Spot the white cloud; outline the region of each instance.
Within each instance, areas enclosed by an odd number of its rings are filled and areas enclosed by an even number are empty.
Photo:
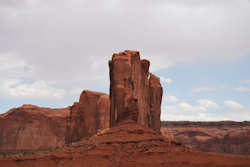
[[[160,77],[160,79],[163,83],[164,82],[168,84],[171,84],[173,82],[171,78]]]
[[[212,108],[210,109],[216,109],[220,107],[214,102],[210,100],[206,99],[200,99],[196,101],[198,102],[197,103],[206,108],[208,109]]]
[[[22,58],[21,56],[16,53],[12,52],[3,52],[5,53],[0,53],[0,72],[1,78],[8,78],[12,77],[16,79],[16,78],[20,77],[24,77],[30,75],[31,75],[31,73],[32,67],[25,62]]]
[[[181,102],[179,105],[180,109],[184,111],[191,112],[193,111],[198,112],[196,111],[200,112],[203,112],[207,110],[205,107],[201,106],[194,106],[190,104],[185,102]]]
[[[198,105],[193,105],[184,101],[181,102],[173,105],[169,105],[165,103],[163,105],[163,110],[166,110],[172,112],[174,111],[175,112],[178,114],[180,112],[186,113],[187,115],[196,113],[194,114],[202,113],[208,111],[210,110],[208,109],[218,109],[219,107],[216,103],[210,100],[206,99],[200,99],[196,101]]]
[[[36,80],[32,82],[29,82],[33,80],[34,75],[32,66],[31,66],[21,58],[21,56],[13,52],[8,52],[6,53],[0,53],[0,94],[1,98],[15,98],[19,99],[23,98],[38,99],[62,99],[65,93],[65,90],[57,88],[56,89],[55,83],[51,82],[47,82],[43,80]]]
[[[78,88],[74,88],[70,90],[69,93],[71,95],[78,95],[79,97],[80,93],[85,89]]]
[[[182,102],[175,105],[165,105],[162,107],[161,120],[182,121],[184,120],[189,121],[220,121],[224,120],[245,121],[250,121],[250,108],[243,108],[243,106],[236,102],[229,101],[225,101],[226,105],[232,110],[230,111],[222,112],[209,112],[212,110],[207,109],[207,108],[200,105],[192,105],[186,102]],[[237,109],[237,112],[234,111]]]
[[[245,107],[239,103],[235,101],[230,100],[226,100],[225,102],[224,100],[224,105],[231,110],[241,110]]]
[[[197,112],[201,113],[199,112],[205,112],[206,110],[206,108],[201,106],[196,105],[192,105],[186,102],[180,102],[180,103],[173,105],[167,105],[163,106],[163,110],[167,110],[167,112],[176,112],[176,116],[177,115],[179,114],[177,113],[184,112],[187,114],[192,114]]]
[[[243,82],[250,84],[250,80],[246,80]]]
[[[230,116],[226,115],[223,115],[221,111],[215,115],[217,116],[213,115],[214,111],[218,109],[219,107],[216,103],[210,100],[206,99],[198,99],[200,100],[196,100],[197,104],[193,105],[184,101],[183,101],[179,103],[170,105],[165,103],[163,104],[162,109],[161,119],[164,120],[172,120],[179,121],[183,120],[196,121],[208,121],[229,120]]]
[[[95,0],[89,1],[69,0],[24,0],[0,0],[0,54],[0,63],[5,62],[0,65],[1,95],[9,96],[12,89],[12,98],[15,94],[30,97],[35,88],[46,93],[45,88],[57,92],[61,90],[70,90],[75,87],[84,87],[88,89],[97,88],[108,89],[108,62],[113,52],[118,52],[126,49],[139,50],[143,58],[148,58],[151,62],[150,68],[156,71],[184,63],[206,61],[227,61],[238,59],[240,55],[244,55],[249,52],[250,34],[249,35],[250,24],[249,20],[250,6],[248,1],[225,0],[221,1],[181,0],[177,1],[169,0],[164,1],[140,0],[136,1],[108,0],[104,2]],[[204,88],[194,88],[194,92],[212,92],[216,89]],[[50,84],[51,82],[60,83],[63,89],[59,89],[57,85]],[[17,55],[11,56],[6,60],[6,53]],[[171,84],[172,80],[168,78],[165,82]],[[25,83],[26,79],[34,83]]]
[[[178,98],[174,96],[169,95],[169,96],[166,97],[166,102],[169,103],[173,103],[178,102]]]
[[[11,87],[19,83],[19,80],[15,79],[3,78],[5,79],[0,79],[0,97],[3,98],[8,98],[12,95],[10,95],[10,91],[9,91]]]
[[[237,102],[230,100],[228,100],[224,101],[224,105],[231,110],[227,111],[223,111],[223,110],[218,111],[218,108],[220,108],[216,103],[211,100],[205,99],[200,99],[196,101],[198,103],[195,105],[193,105],[184,101],[180,102],[181,103],[171,104],[163,103],[162,107],[161,120],[180,121],[216,121],[230,120],[239,121],[249,121],[250,119],[250,108],[246,108],[242,105]]]
[[[10,81],[5,81],[1,83],[0,89],[0,93],[3,98],[19,98],[42,99],[61,99],[63,98],[65,94],[65,90],[54,87],[50,85],[44,81],[37,81],[33,83],[30,84],[26,83],[21,83],[20,81],[16,80],[8,80]]]
[[[209,59],[213,61],[227,61],[249,53],[250,36],[248,32],[250,25],[248,21],[250,12],[250,7],[248,1],[225,1],[219,2],[211,1],[191,1],[181,0],[177,2],[171,0],[161,1],[147,1],[139,0],[136,2],[130,0],[126,1],[118,0],[108,0],[104,2],[94,0],[90,1],[66,0],[40,1],[0,0],[1,5],[0,18],[0,52],[12,50],[22,54],[22,58],[36,69],[37,74],[35,80],[43,80],[47,81],[54,80],[66,84],[76,84],[78,88],[82,83],[92,85],[94,76],[100,75],[100,71],[104,73],[104,77],[97,77],[94,83],[103,83],[104,78],[108,78],[107,62],[110,58],[113,52],[117,52],[125,49],[132,49],[141,51],[143,58],[150,58],[152,69],[157,70],[167,68],[176,64],[186,62],[197,62]],[[63,71],[65,75],[58,75]],[[141,26],[145,30],[141,32]],[[109,85],[106,79],[105,84]],[[100,59],[104,61],[99,63]]]
[[[177,107],[170,107],[172,108],[167,107],[162,109],[161,120],[180,121],[185,121],[183,120],[190,121],[223,121],[227,120],[242,121],[250,121],[250,109],[240,110],[236,112],[231,111],[225,112],[218,112],[214,113],[208,112],[187,112],[179,110],[179,108]]]
[[[204,113],[206,110],[206,108],[201,106],[196,105],[192,105],[186,102],[181,102],[175,105],[167,105],[163,106],[162,110],[161,119],[162,120],[201,120],[201,117],[205,117],[203,116],[206,115],[206,113]]]
[[[2,53],[0,56],[0,71],[7,71],[15,69],[24,68],[26,65],[24,61],[19,59],[19,61],[17,58],[15,54],[16,53]]]
[[[250,88],[246,87],[238,87],[233,89],[235,90],[235,91],[243,93],[250,92]]]
[[[241,80],[240,82],[244,84],[250,84],[250,80]]]
[[[217,90],[215,88],[207,87],[200,87],[198,88],[194,88],[193,87],[192,92],[196,93],[205,92],[213,92]]]

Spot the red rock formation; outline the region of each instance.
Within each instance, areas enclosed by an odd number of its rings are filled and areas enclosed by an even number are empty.
[[[161,126],[160,116],[161,112],[161,108],[162,92],[162,86],[161,86],[159,78],[152,74],[151,74],[149,79],[149,83],[150,101],[150,108],[151,122],[150,127],[157,131],[159,131]]]
[[[159,78],[158,78],[152,74],[149,75],[149,70],[150,62],[147,60],[140,60],[139,52],[135,51],[125,51],[120,53],[112,55],[112,61],[109,61],[110,73],[110,100],[111,104],[110,113],[110,121],[111,127],[118,124],[120,122],[130,120],[151,128],[159,132],[160,130],[160,119],[161,107],[162,89]]]
[[[162,134],[167,136],[172,135],[178,143],[182,143],[193,148],[208,152],[215,152],[222,153],[239,154],[250,155],[250,122],[235,122],[231,121],[211,122],[195,122],[181,121],[173,122],[170,121],[166,122],[162,122],[162,126],[161,128]]]
[[[103,129],[96,133],[98,129],[109,127],[107,113],[109,105],[109,98],[105,94],[94,92],[84,91],[81,95],[79,102],[74,104],[71,109],[71,113],[69,131],[71,141],[78,140],[86,135],[91,137],[83,139],[74,143],[68,147],[64,147],[52,152],[38,152],[34,154],[9,155],[4,157],[0,157],[0,163],[2,166],[15,167],[21,167],[25,166],[30,167],[77,167],[81,166],[90,167],[96,166],[109,167],[133,167],[164,167],[168,166],[175,167],[199,167],[203,166],[216,167],[220,166],[235,167],[245,167],[250,166],[250,158],[245,156],[238,156],[206,153],[197,151],[177,143],[163,136],[157,132],[159,127],[161,98],[162,94],[162,89],[158,78],[152,75],[148,78],[148,72],[149,62],[145,60],[140,61],[139,52],[126,51],[115,56],[110,63],[111,93],[111,118],[112,128]]]
[[[51,148],[64,145],[64,140],[66,129],[66,120],[69,114],[69,108],[58,109],[42,108],[32,105],[24,105],[20,107],[12,109],[6,113],[0,115],[0,151],[23,150],[27,150],[44,149]]]
[[[155,131],[144,126],[134,123],[123,123],[109,129],[101,131],[101,132],[91,137],[86,141],[81,141],[70,146],[59,149],[53,152],[38,152],[34,154],[16,155],[8,155],[7,158],[0,158],[0,166],[7,167],[81,167],[79,166],[90,167],[98,166],[105,167],[250,167],[250,158],[246,156],[227,155],[212,153],[206,153],[187,148],[170,141]]]
[[[66,141],[66,143],[70,143],[78,141],[84,137],[89,137],[97,133],[98,130],[104,129],[109,127],[110,116],[109,112],[109,108],[110,104],[109,101],[109,97],[107,94],[96,92],[95,92],[84,90],[80,96],[79,102],[75,103],[74,104],[71,108],[70,116],[67,128]]]

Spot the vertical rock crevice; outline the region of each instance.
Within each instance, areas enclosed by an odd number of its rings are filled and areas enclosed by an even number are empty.
[[[149,73],[150,62],[144,59],[142,60],[140,59],[140,55],[138,51],[131,51],[127,50],[118,54],[113,54],[112,58],[113,59],[109,61],[110,75],[110,125],[111,127],[125,121],[133,121],[148,127],[152,128],[160,133],[160,117],[161,109],[162,91],[162,87],[160,83],[160,79],[154,75]]]

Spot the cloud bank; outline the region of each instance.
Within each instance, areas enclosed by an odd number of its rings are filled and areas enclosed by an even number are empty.
[[[135,1],[109,0],[105,1],[97,0],[88,1],[84,0],[0,0],[0,92],[1,98],[16,98],[59,99],[74,95],[82,88],[96,90],[96,89],[108,92],[108,62],[113,52],[118,52],[126,49],[139,50],[143,57],[151,61],[151,71],[156,72],[184,64],[204,62],[222,62],[233,61],[250,53],[250,19],[250,6],[247,0],[238,1],[232,0],[175,0],[141,0]],[[168,101],[179,105],[171,107],[178,113],[179,109],[187,111],[205,111],[208,107],[217,108],[213,101],[200,101],[192,105],[173,96],[168,96]],[[194,93],[198,94],[202,92],[215,92],[215,88],[205,87],[193,88]],[[172,85],[172,78],[165,77],[161,81]],[[202,112],[196,117],[205,118],[207,113]],[[235,91],[246,92],[245,88],[236,88]],[[226,102],[225,105],[232,108],[232,104]]]
[[[109,0],[104,2],[96,0],[90,1],[82,0],[84,1],[75,0],[69,1],[63,0],[59,1],[37,0],[32,1],[26,0],[4,0],[0,2],[0,54],[8,52],[14,52],[20,55],[23,60],[34,67],[34,80],[59,81],[63,84],[78,84],[83,83],[87,86],[91,85],[97,81],[104,81],[107,83],[108,74],[107,61],[114,52],[120,51],[126,49],[131,49],[140,50],[145,57],[151,60],[151,67],[153,71],[170,67],[181,62],[190,62],[209,59],[216,61],[232,59],[249,53],[250,33],[249,34],[250,24],[249,20],[250,10],[249,1],[232,1],[182,0],[177,2],[172,0],[162,1],[133,1]]]

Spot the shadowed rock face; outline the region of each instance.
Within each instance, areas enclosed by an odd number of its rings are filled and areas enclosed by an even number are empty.
[[[117,54],[113,54],[112,58],[109,62],[110,74],[110,104],[111,102],[110,111],[110,123],[111,127],[123,121],[133,121],[143,125],[154,129],[159,132],[160,130],[160,116],[161,110],[162,88],[159,78],[149,73],[149,69],[150,63],[148,60],[141,60],[140,57],[139,52],[135,51],[125,51]]]
[[[64,145],[65,136],[66,128],[66,121],[69,114],[69,107],[67,108],[59,109],[41,108],[37,106],[31,105],[23,105],[23,106],[9,110],[7,113],[0,115],[0,151],[7,150],[5,151],[11,150],[9,151],[16,150],[31,150],[52,148]]]
[[[71,108],[69,120],[68,121],[66,137],[66,144],[78,141],[84,137],[89,137],[97,133],[98,130],[104,129],[109,127],[110,116],[109,112],[109,108],[110,104],[109,101],[109,97],[107,94],[96,92],[95,92],[84,90],[80,96],[79,102],[74,103],[74,104]]]

